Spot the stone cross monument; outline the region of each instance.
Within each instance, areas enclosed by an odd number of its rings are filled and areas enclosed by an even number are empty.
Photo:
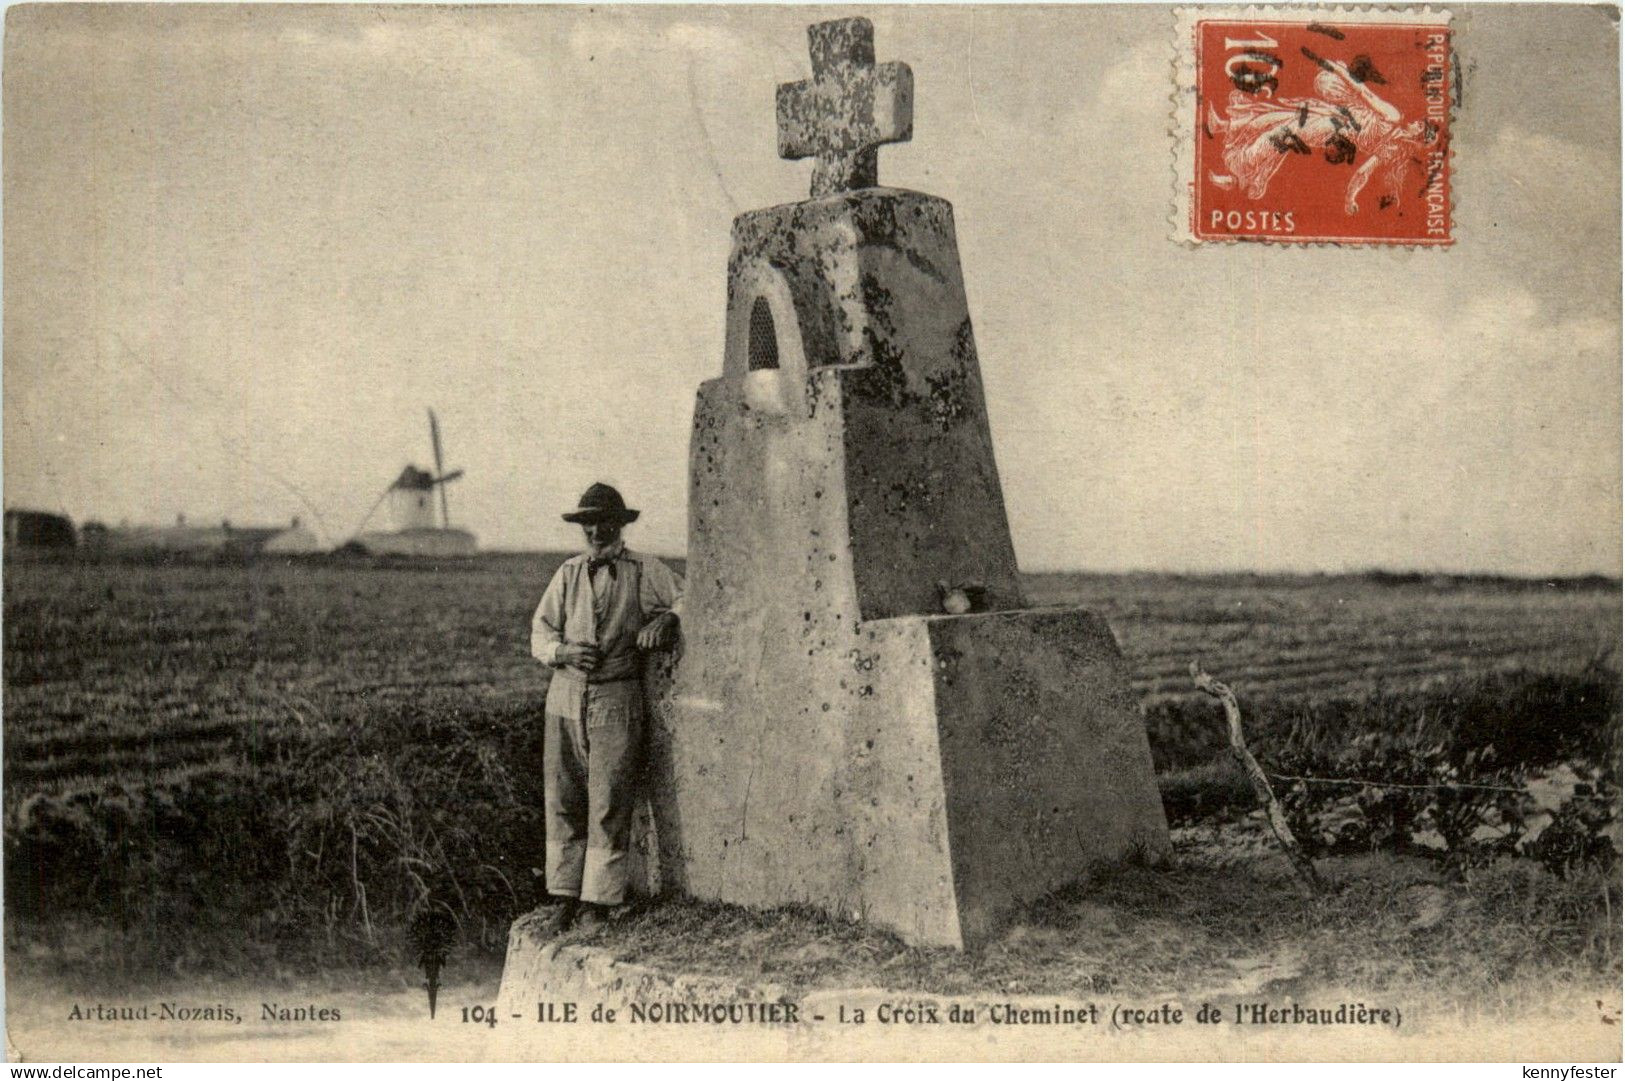
[[[757,907],[800,902],[893,928],[911,942],[957,946],[991,932],[1006,911],[1133,851],[1156,858],[1169,844],[1143,723],[1116,641],[1100,616],[1078,609],[1024,607],[992,443],[949,203],[927,194],[878,186],[878,146],[912,138],[912,71],[902,63],[875,64],[872,24],[854,17],[811,27],[812,79],[778,87],[779,154],[815,158],[810,200],[745,213],[734,221],[722,374],[699,387],[690,448],[689,539],[683,649],[671,687],[659,691],[652,736],[650,876],[660,888]]]
[[[845,191],[878,186],[878,145],[909,141],[912,136],[912,71],[905,63],[891,62],[876,67],[871,26],[865,19],[843,19],[815,25],[808,30],[814,79],[780,85],[777,96],[778,142],[780,156],[787,159],[816,158],[810,196],[817,198]]]

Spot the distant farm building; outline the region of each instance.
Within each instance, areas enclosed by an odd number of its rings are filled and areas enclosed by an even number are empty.
[[[288,526],[236,526],[228,521],[209,526],[189,525],[183,516],[178,516],[176,524],[168,527],[128,528],[106,531],[105,546],[110,549],[158,554],[166,553],[201,557],[248,558],[263,554],[301,554],[318,552],[321,547],[315,535],[294,518]]]
[[[273,535],[266,539],[261,550],[267,554],[309,554],[323,549],[315,534],[302,526],[299,518],[295,517],[288,528],[275,531]]]
[[[108,545],[108,539],[111,531],[106,524],[98,520],[88,520],[79,528],[80,542],[85,548],[95,550],[104,550]]]
[[[29,510],[9,509],[4,512],[4,537],[7,547],[30,548],[73,548],[76,543],[76,534],[71,521],[63,515]]]

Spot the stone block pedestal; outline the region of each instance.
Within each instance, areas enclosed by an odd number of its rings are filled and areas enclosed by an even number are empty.
[[[1115,640],[1100,617],[1082,610],[1026,610],[953,616],[904,616],[865,622],[832,668],[786,688],[780,707],[727,715],[680,693],[666,695],[652,739],[652,815],[643,847],[649,859],[647,886],[756,907],[802,903],[891,928],[912,943],[960,947],[992,933],[1008,910],[1085,876],[1092,865],[1132,855],[1158,860],[1167,853],[1167,833],[1143,726]]]

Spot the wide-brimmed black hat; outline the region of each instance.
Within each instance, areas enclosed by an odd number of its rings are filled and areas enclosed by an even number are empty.
[[[583,494],[576,509],[561,515],[566,522],[579,523],[612,519],[626,524],[636,520],[641,512],[627,508],[621,495],[615,488],[603,483],[594,483]]]

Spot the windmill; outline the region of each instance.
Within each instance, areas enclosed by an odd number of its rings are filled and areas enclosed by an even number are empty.
[[[439,425],[435,412],[429,408],[428,415],[435,470],[432,474],[409,463],[379,497],[346,547],[375,554],[441,556],[473,554],[476,544],[476,538],[469,532],[453,528],[450,523],[447,485],[465,474],[461,468],[446,473]],[[378,509],[387,500],[394,531],[360,532]],[[440,521],[436,524],[434,510],[434,492],[439,489]]]
[[[450,481],[460,478],[464,471],[459,469],[447,474],[444,470],[442,450],[439,428],[435,413],[431,407],[428,413],[435,465],[435,478],[432,484],[439,488],[442,513],[442,528],[450,529],[448,496],[446,486]]]

